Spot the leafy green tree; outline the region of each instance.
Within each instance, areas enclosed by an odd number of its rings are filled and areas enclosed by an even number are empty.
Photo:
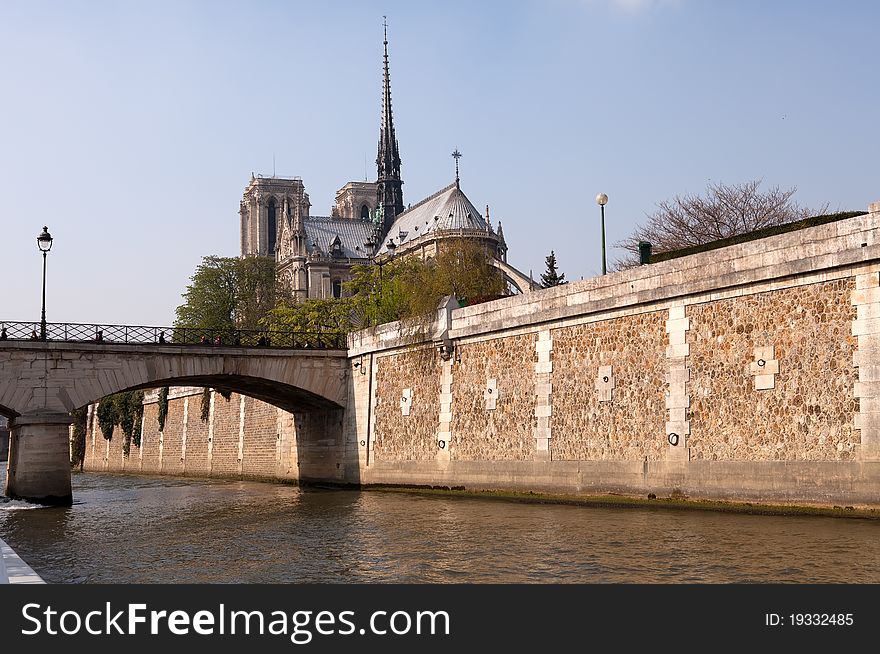
[[[398,320],[412,313],[411,303],[412,288],[423,275],[424,262],[412,257],[382,261],[374,265],[358,265],[353,267],[351,281],[346,284],[346,290],[350,294],[346,315],[351,327],[355,329]]]
[[[503,273],[489,263],[489,255],[481,244],[463,238],[440,243],[436,256],[423,261],[415,257],[408,257],[393,261],[384,265],[370,298],[371,303],[377,307],[375,318],[382,322],[397,320],[425,322],[433,319],[435,310],[443,297],[452,296],[464,305],[504,296],[506,291]],[[356,297],[362,300],[368,296],[353,287]]]
[[[546,270],[541,276],[541,283],[543,288],[549,288],[567,283],[564,274],[559,274],[557,270],[557,263],[554,250],[551,250],[551,253],[545,258]]]
[[[275,277],[276,263],[274,258],[264,257],[247,257],[236,259],[236,290],[234,319],[236,326],[242,329],[258,329],[260,320],[275,307],[276,302],[284,299],[284,293],[277,286]]]
[[[341,299],[312,299],[297,303],[282,303],[268,314],[262,324],[273,331],[294,332],[296,343],[315,347],[324,344],[321,335],[327,332],[346,332],[355,328],[351,314],[354,301],[348,297]]]
[[[453,295],[463,304],[472,303],[505,295],[505,285],[502,273],[489,263],[487,251],[477,243],[464,240],[444,243],[436,256],[426,261],[413,257],[402,257],[371,265],[356,265],[352,267],[352,278],[345,286],[347,297],[340,299],[313,299],[298,303],[282,303],[268,314],[262,325],[272,330],[312,333],[310,344],[319,342],[320,337],[313,334],[320,331],[347,332],[378,324],[400,320],[422,325],[433,319],[435,310],[443,297]]]
[[[440,243],[438,253],[432,263],[429,259],[425,277],[416,280],[408,288],[410,296],[415,300],[411,304],[413,315],[420,315],[435,310],[441,298],[451,295],[463,305],[472,304],[506,295],[506,286],[503,275],[500,270],[491,265],[489,252],[478,242],[461,239],[456,239]],[[426,291],[419,291],[423,286]]]
[[[184,303],[177,307],[175,326],[218,331],[231,331],[235,329],[258,329],[260,320],[274,308],[277,296],[275,278],[275,260],[267,257],[220,257],[212,255],[203,257],[183,295]]]

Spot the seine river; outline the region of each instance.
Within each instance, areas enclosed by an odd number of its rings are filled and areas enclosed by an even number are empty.
[[[269,483],[91,474],[73,475],[75,505],[71,508],[37,508],[0,498],[0,534],[46,581],[60,583],[288,583],[293,582],[510,583],[643,583],[880,582],[880,521],[838,518],[753,516],[653,508],[597,508],[370,491],[305,489]]]

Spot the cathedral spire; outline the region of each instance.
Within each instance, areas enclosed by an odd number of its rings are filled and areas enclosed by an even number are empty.
[[[387,32],[387,21],[383,15],[384,39],[382,111],[377,161],[378,182],[377,198],[379,206],[383,207],[383,229],[386,234],[397,216],[404,211],[401,174],[400,169],[401,163],[398,144],[395,134],[392,115]]]

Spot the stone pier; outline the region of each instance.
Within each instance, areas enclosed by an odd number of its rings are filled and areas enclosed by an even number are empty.
[[[69,413],[34,413],[20,415],[11,422],[10,446],[5,494],[13,499],[21,499],[42,504],[68,506],[72,504],[69,450],[69,426],[72,420]]]

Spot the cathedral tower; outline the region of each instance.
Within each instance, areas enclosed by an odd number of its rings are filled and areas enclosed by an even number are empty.
[[[393,123],[391,99],[387,33],[387,23],[384,23],[384,66],[381,122],[377,161],[378,176],[377,203],[383,210],[383,233],[387,233],[394,221],[396,216],[404,212],[404,207],[402,194],[401,163],[398,144],[395,134]]]
[[[275,257],[284,218],[288,220],[293,216],[308,217],[310,204],[301,179],[257,176],[252,175],[250,182],[244,192],[239,211],[241,228],[240,251],[241,256],[260,256]]]

